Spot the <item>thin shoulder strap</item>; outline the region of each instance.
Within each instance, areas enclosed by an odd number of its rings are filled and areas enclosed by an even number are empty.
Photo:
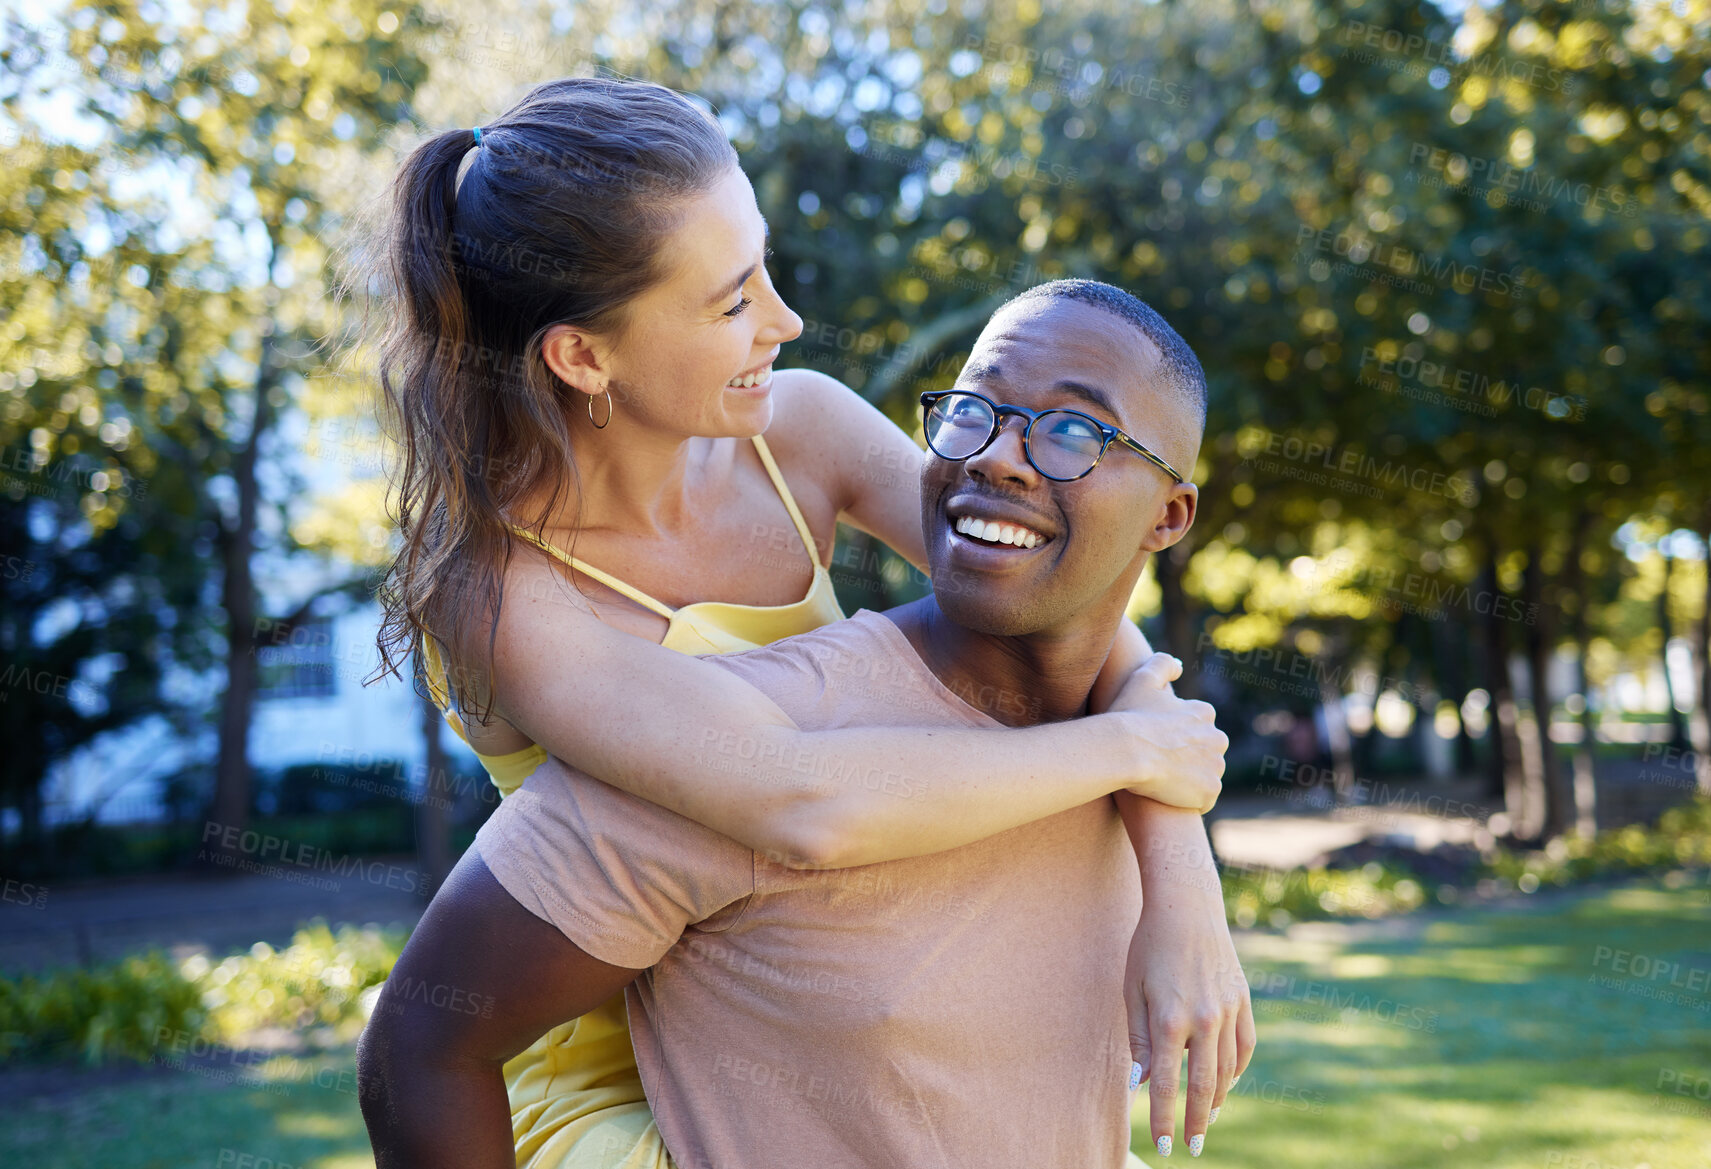
[[[537,547],[610,588],[668,619],[674,616],[675,610],[628,584],[564,552],[522,527],[511,525],[511,530]]]
[[[815,569],[820,567],[819,555],[810,529],[806,523],[763,437],[757,434],[751,439],[774,486],[786,507],[807,550]]]
[[[450,694],[446,670],[434,638],[424,630],[420,637],[420,645],[423,659],[424,677],[432,699],[442,711],[448,711],[450,707]]]

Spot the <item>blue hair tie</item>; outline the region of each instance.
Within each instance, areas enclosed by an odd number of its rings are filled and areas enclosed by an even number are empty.
[[[482,131],[480,127],[473,128],[474,141],[474,145],[479,148],[481,141]]]

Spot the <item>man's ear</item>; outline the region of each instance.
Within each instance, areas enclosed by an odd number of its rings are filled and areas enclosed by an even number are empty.
[[[602,338],[586,330],[565,324],[550,326],[542,340],[542,355],[547,365],[557,377],[572,388],[591,396],[606,393],[611,381],[609,365],[610,347]]]
[[[1198,489],[1193,483],[1176,484],[1162,506],[1154,525],[1143,538],[1142,549],[1151,552],[1159,552],[1179,542],[1186,534],[1193,522],[1197,508]]]

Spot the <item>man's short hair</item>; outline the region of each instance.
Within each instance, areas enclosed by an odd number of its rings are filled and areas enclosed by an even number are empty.
[[[1078,278],[1055,280],[1029,288],[1007,303],[1014,304],[1038,299],[1057,298],[1076,300],[1108,311],[1134,325],[1160,351],[1165,381],[1181,394],[1193,409],[1198,431],[1203,433],[1206,419],[1208,395],[1204,371],[1194,352],[1175,330],[1151,307],[1129,292],[1099,281]]]

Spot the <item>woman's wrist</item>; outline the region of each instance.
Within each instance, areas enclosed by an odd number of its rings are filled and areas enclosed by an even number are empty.
[[[1137,712],[1118,709],[1083,721],[1109,720],[1112,746],[1101,755],[1111,762],[1108,793],[1124,791],[1147,798],[1157,798],[1159,783],[1156,766],[1156,749],[1147,737],[1147,718]]]

